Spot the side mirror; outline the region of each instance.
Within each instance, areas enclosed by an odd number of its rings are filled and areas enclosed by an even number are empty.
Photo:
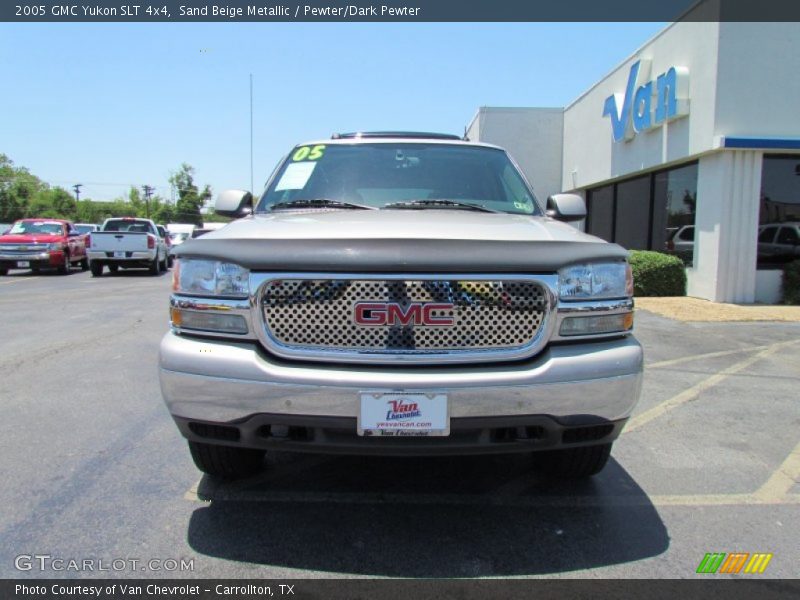
[[[247,215],[252,212],[253,198],[250,192],[239,190],[227,190],[220,193],[217,198],[215,204],[215,213],[226,217],[239,218]]]
[[[585,218],[587,213],[585,203],[582,197],[576,194],[570,194],[556,194],[548,198],[546,211],[546,215],[555,219],[568,222],[581,220]]]

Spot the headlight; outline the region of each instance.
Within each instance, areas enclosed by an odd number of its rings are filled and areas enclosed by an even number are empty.
[[[633,283],[630,265],[626,262],[584,264],[567,267],[559,271],[559,298],[565,301],[591,299],[605,299],[629,297],[633,295]]]
[[[241,266],[232,263],[210,260],[188,259],[180,259],[173,271],[173,291],[180,293],[214,296],[245,297],[249,296],[249,271]]]

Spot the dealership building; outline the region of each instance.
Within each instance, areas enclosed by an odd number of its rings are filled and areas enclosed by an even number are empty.
[[[793,256],[800,259],[800,25],[794,23],[693,22],[684,19],[665,28],[565,108],[480,108],[468,128],[468,138],[504,146],[520,164],[540,200],[558,192],[575,192],[587,199],[588,217],[580,226],[588,232],[629,248],[675,252],[687,265],[688,295],[720,302],[778,302],[781,296],[781,266]]]

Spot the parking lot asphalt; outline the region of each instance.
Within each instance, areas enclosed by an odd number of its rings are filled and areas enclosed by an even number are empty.
[[[633,577],[637,578],[730,577],[798,577],[800,560],[800,323],[681,323],[638,310],[635,330],[647,353],[643,397],[629,425],[615,445],[610,463],[600,475],[584,483],[553,482],[531,472],[531,457],[397,458],[270,455],[263,475],[237,483],[219,483],[200,475],[162,402],[157,377],[157,345],[167,329],[168,274],[155,277],[132,271],[97,279],[78,271],[64,276],[15,271],[0,279],[0,447],[0,468],[5,477],[0,490],[0,577],[386,577]],[[773,553],[763,575],[695,575],[696,567],[708,552]],[[15,568],[18,555],[44,555],[66,559],[140,560],[135,570],[80,572]],[[193,571],[141,569],[150,559],[193,559]]]

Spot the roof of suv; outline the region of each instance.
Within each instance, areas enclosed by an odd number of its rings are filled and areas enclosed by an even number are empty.
[[[328,145],[370,143],[425,143],[449,145],[459,145],[477,147],[482,147],[505,150],[496,145],[479,142],[474,142],[455,135],[449,134],[418,132],[383,131],[376,132],[334,133],[330,139],[315,140],[302,143],[297,146],[316,145]]]

